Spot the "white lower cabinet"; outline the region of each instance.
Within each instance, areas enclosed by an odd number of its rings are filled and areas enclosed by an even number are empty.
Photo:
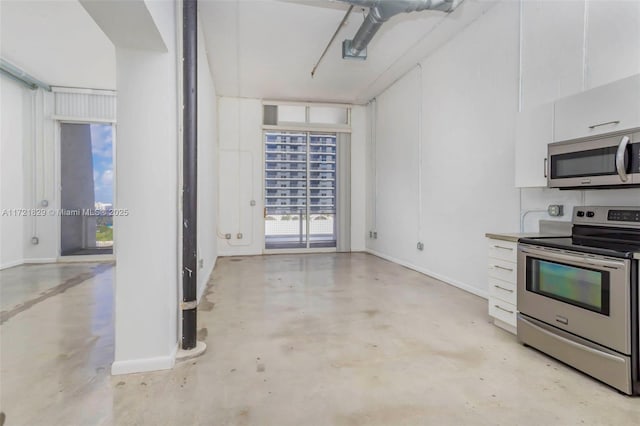
[[[516,306],[517,294],[516,278],[517,276],[517,243],[490,238],[488,241],[488,260],[489,314],[493,319],[495,325],[515,334],[516,332],[516,318],[517,310]]]

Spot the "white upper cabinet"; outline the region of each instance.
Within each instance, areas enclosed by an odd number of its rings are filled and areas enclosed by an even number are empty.
[[[587,2],[587,18],[585,47],[586,67],[586,76],[585,89],[594,88],[633,75],[640,73],[640,1],[633,1],[599,0]]]
[[[585,3],[578,1],[523,1],[521,19],[521,96],[521,110],[525,111],[556,99],[583,91],[583,63],[584,17]]]
[[[630,77],[583,92],[579,94],[558,100],[555,104],[555,110],[554,141],[560,141],[640,127],[640,74]]]
[[[521,91],[520,110],[516,123],[515,164],[515,187],[547,187],[546,166],[547,144],[553,142],[553,103],[556,99],[582,91],[584,75],[584,56],[583,52],[585,3],[580,1],[560,2],[522,1],[521,6]]]
[[[542,187],[547,186],[547,160],[547,145],[553,141],[553,131],[554,109],[553,103],[547,103],[540,106],[518,113],[516,125],[515,172],[515,187]]]
[[[640,1],[585,1],[586,13],[584,36],[584,85],[587,90],[574,96],[559,99],[555,106],[555,123],[554,140],[559,141],[640,127],[640,53]]]

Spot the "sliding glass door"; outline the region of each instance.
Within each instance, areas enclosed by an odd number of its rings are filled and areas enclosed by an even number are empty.
[[[264,139],[265,143],[265,249],[336,248],[336,133],[288,132],[275,131],[265,133]]]

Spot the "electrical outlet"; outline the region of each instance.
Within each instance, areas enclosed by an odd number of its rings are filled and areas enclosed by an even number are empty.
[[[563,216],[563,205],[549,205],[548,208],[548,212],[549,216],[556,217]]]
[[[199,264],[199,268],[202,269],[204,266],[204,259],[199,259],[198,264]]]
[[[241,239],[243,238],[243,234],[241,233],[237,233],[237,239]]]
[[[421,251],[424,250],[424,244],[422,242],[418,242],[417,245],[417,249]]]
[[[232,237],[230,233],[226,233],[228,234],[225,234],[225,239],[230,240]]]
[[[373,231],[369,231],[369,238],[373,238]]]
[[[373,239],[377,239],[377,231],[374,231],[373,234]]]

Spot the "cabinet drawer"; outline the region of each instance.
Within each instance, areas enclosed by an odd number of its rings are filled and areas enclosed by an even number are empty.
[[[597,87],[579,94],[558,100],[555,104],[554,140],[559,141],[619,131],[640,127],[640,102],[638,102],[637,95],[640,91],[640,75],[636,75],[609,84]]]
[[[489,277],[495,278],[511,283],[516,283],[516,263],[511,262],[498,259],[490,258],[489,261]]]
[[[491,258],[504,260],[510,262],[517,262],[517,243],[513,242],[491,239],[489,239],[488,246],[489,244],[488,250],[490,259]]]
[[[517,313],[515,305],[508,303],[496,298],[490,297],[489,300],[489,315],[506,323],[515,327],[517,322]]]
[[[517,297],[516,296],[516,284],[496,279],[490,277],[488,281],[489,287],[489,295],[494,298],[496,298],[509,303],[516,306]]]

